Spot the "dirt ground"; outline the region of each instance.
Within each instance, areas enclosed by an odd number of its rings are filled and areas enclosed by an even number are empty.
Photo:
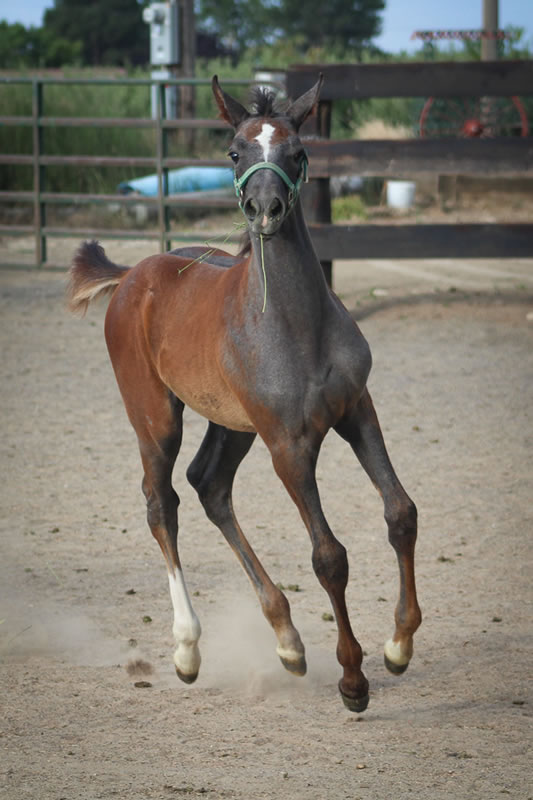
[[[451,289],[427,293],[414,272],[406,275],[407,286],[388,285],[386,267],[364,287],[357,273],[339,275],[345,301],[356,310],[375,357],[370,386],[394,465],[419,509],[418,585],[424,617],[409,670],[399,678],[385,672],[382,644],[390,634],[397,591],[396,559],[387,541],[381,503],[349,449],[337,436],[327,437],[318,467],[326,517],[349,553],[351,572],[348,602],[355,631],[363,646],[371,693],[370,707],[362,716],[346,712],[338,695],[334,624],[322,618],[331,609],[311,570],[309,543],[301,521],[274,474],[265,448],[257,442],[237,474],[236,513],[272,578],[287,587],[295,621],[307,649],[309,672],[304,679],[286,674],[275,655],[275,641],[245,577],[222,537],[209,523],[183,474],[203,436],[205,421],[188,413],[183,447],[174,474],[181,501],[181,556],[202,628],[202,670],[196,684],[187,687],[175,677],[172,660],[171,607],[163,559],[145,524],[140,462],[102,341],[105,304],[95,306],[83,320],[71,318],[64,309],[62,274],[0,273],[0,398],[3,424],[0,541],[0,799],[5,800],[142,800],[200,796],[246,800],[387,800],[391,798],[494,800],[507,795],[516,800],[533,798],[530,745],[532,732],[531,509],[533,462],[533,291],[515,276],[530,264],[510,266],[510,280],[475,293]]]

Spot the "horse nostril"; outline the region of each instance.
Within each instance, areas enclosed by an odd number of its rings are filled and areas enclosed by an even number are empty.
[[[283,213],[284,207],[280,199],[276,197],[272,201],[269,207],[268,211],[268,215],[271,219],[275,219],[281,217]]]
[[[260,209],[256,202],[250,197],[246,202],[244,206],[244,212],[247,218],[251,221],[257,218],[260,212]]]

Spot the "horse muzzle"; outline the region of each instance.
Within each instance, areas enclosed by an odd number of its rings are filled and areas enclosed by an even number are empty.
[[[305,153],[301,160],[297,178],[294,183],[284,170],[273,162],[259,162],[253,165],[239,178],[235,177],[234,183],[236,194],[239,199],[239,204],[253,233],[268,236],[274,234],[279,228],[294,206],[299,196],[301,184],[307,181],[307,157]]]
[[[258,194],[252,194],[243,201],[243,212],[248,223],[253,233],[267,236],[273,234],[278,230],[286,216],[288,209],[288,204],[284,199],[276,194],[269,194],[264,197]]]

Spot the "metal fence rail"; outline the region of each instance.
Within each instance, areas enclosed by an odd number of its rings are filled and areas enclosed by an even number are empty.
[[[35,255],[33,265],[0,262],[0,267],[24,266],[54,268],[65,268],[47,261],[47,238],[52,237],[82,236],[91,235],[125,239],[144,238],[158,240],[161,252],[170,249],[171,241],[191,239],[170,227],[169,209],[173,207],[195,207],[232,208],[236,205],[232,198],[217,197],[171,196],[168,190],[168,170],[186,166],[228,166],[227,160],[178,158],[167,156],[167,139],[169,132],[176,130],[207,129],[229,129],[225,121],[213,119],[166,119],[165,89],[170,86],[207,86],[210,82],[204,79],[144,79],[98,78],[0,77],[0,84],[31,85],[32,99],[32,116],[0,116],[0,126],[29,127],[32,131],[32,154],[0,154],[0,164],[30,166],[33,170],[33,189],[29,191],[0,190],[0,203],[33,203],[33,223],[29,225],[0,225],[0,235],[17,236],[30,235],[35,238]],[[47,85],[68,85],[135,86],[139,85],[155,87],[157,99],[157,118],[110,118],[45,116],[44,111],[44,95]],[[77,127],[139,129],[150,129],[156,132],[156,151],[154,157],[72,156],[47,155],[44,146],[43,130],[53,127],[73,128]],[[46,191],[46,169],[51,166],[92,167],[134,167],[153,170],[157,175],[158,196],[138,198],[122,194],[56,193]],[[46,220],[46,209],[49,204],[68,204],[77,205],[117,203],[124,206],[140,204],[156,207],[158,218],[157,231],[130,229],[111,230],[106,228],[80,229],[48,226]],[[225,79],[225,85],[251,85],[252,81]]]

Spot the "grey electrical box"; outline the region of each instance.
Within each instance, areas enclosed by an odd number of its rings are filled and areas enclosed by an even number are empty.
[[[178,65],[180,60],[179,45],[179,18],[177,1],[153,3],[143,10],[143,20],[150,25],[150,63],[155,66]]]

